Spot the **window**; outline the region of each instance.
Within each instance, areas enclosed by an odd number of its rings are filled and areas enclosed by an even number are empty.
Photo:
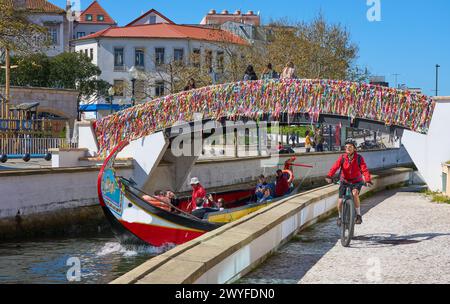
[[[205,59],[205,63],[208,73],[212,72],[212,51],[210,50],[206,50]]]
[[[94,50],[92,47],[90,50],[90,56],[91,62],[94,58]]]
[[[157,81],[155,84],[155,96],[157,97],[162,96],[164,95],[164,91],[165,87],[164,86],[164,82],[162,81]]]
[[[124,49],[122,48],[114,48],[114,67],[116,68],[123,69],[124,65]]]
[[[164,64],[164,60],[165,50],[164,48],[155,48],[155,63],[157,66],[160,65]]]
[[[224,53],[223,51],[219,51],[218,50],[216,59],[217,61],[217,69],[219,73],[223,73],[224,71]]]
[[[145,54],[144,49],[135,49],[135,66],[138,67],[143,68],[145,67],[144,54]]]
[[[85,49],[84,52],[84,54],[87,58],[88,56],[88,49]]]
[[[93,19],[93,15],[91,14],[87,14],[85,20],[88,21],[92,21]]]
[[[87,35],[86,34],[85,32],[84,32],[77,32],[77,39],[81,38]]]
[[[104,21],[104,15],[97,15],[97,21]]]
[[[49,38],[51,45],[58,45],[59,27],[60,26],[49,26],[48,28],[49,34]]]
[[[196,67],[200,67],[200,56],[201,52],[200,49],[193,49],[192,60],[193,66]]]
[[[114,80],[114,96],[124,96],[124,81],[122,80]]]
[[[184,59],[184,49],[180,48],[178,49],[174,49],[174,61],[181,63],[183,63]]]
[[[155,24],[156,22],[156,16],[155,15],[151,15],[150,17],[149,15],[149,24]]]

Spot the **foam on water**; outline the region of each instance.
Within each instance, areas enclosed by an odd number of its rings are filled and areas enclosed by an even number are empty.
[[[154,255],[158,255],[176,246],[171,244],[164,245],[160,247],[155,247],[147,245],[123,245],[118,242],[108,242],[95,254],[98,256],[106,256],[112,254],[117,254],[117,253],[121,254],[125,257],[130,257],[142,254]]]

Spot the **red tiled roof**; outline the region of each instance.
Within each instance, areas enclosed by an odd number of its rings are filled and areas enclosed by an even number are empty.
[[[116,23],[110,16],[97,1],[93,1],[81,14],[78,23],[83,24],[104,24],[115,25]],[[92,21],[87,21],[85,16],[89,14],[93,16]],[[98,21],[97,18],[98,15],[102,15],[104,16],[104,20],[102,21]]]
[[[133,25],[140,20],[144,18],[148,15],[152,13],[153,13],[159,16],[163,19],[167,21],[167,22],[171,24],[175,24],[174,22],[156,10],[154,9],[152,9],[150,10],[134,20],[125,26],[129,26]]]
[[[22,1],[25,5],[27,10],[37,13],[54,13],[61,14],[65,13],[65,11],[59,7],[45,0],[24,0]],[[21,1],[16,2],[15,0],[4,0],[4,4],[5,3],[9,5],[16,5],[21,2]]]
[[[214,29],[197,26],[178,25],[174,24],[161,23],[157,24],[140,25],[121,27],[113,27],[81,38],[78,40],[84,40],[101,37],[116,38],[151,38],[186,39],[190,39],[211,41],[232,43],[239,44],[247,44],[247,42],[238,36],[226,31],[218,29]]]

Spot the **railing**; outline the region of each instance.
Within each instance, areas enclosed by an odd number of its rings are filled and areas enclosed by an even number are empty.
[[[42,134],[44,133],[48,136],[53,137],[63,131],[66,126],[66,120],[43,119],[35,120],[4,119],[0,119],[0,131],[8,132],[27,133],[31,133]]]
[[[26,153],[33,154],[44,154],[48,153],[49,149],[58,148],[77,148],[78,144],[69,142],[64,138],[10,138],[6,139],[2,138],[4,139],[0,139],[0,154],[17,155],[21,155]]]

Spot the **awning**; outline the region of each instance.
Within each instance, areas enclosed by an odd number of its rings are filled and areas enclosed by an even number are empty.
[[[129,105],[109,104],[89,104],[85,105],[80,105],[80,111],[83,112],[94,112],[111,110],[115,111],[119,111],[127,108],[131,106]]]

